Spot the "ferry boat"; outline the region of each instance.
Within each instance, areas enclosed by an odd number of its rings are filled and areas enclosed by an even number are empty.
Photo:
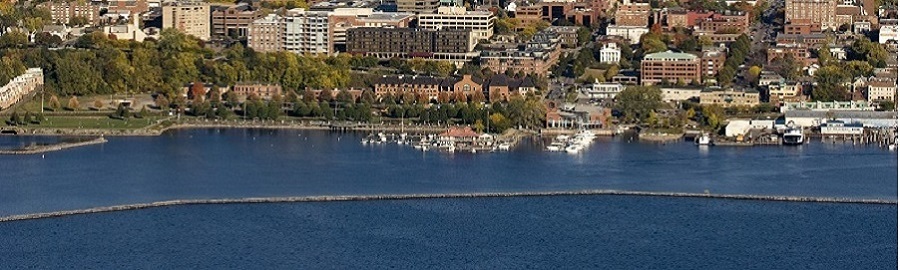
[[[802,129],[792,128],[787,130],[786,130],[783,136],[782,140],[784,145],[799,145],[804,143],[804,135]]]

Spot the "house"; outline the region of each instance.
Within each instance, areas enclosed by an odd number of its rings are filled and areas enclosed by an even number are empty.
[[[595,79],[595,82],[589,84],[585,84],[581,86],[580,92],[585,95],[592,99],[613,99],[620,92],[625,88],[622,84],[618,83],[602,83]]]

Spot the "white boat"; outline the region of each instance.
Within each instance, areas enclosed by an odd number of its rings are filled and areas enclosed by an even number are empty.
[[[583,148],[584,147],[578,144],[573,144],[566,147],[565,150],[568,153],[572,153],[572,154],[580,152]]]
[[[548,151],[558,152],[559,151],[563,151],[566,145],[561,142],[553,142],[548,146],[546,147]]]
[[[362,145],[367,145],[369,141],[366,139],[362,139],[361,141]]]
[[[709,136],[705,133],[702,133],[696,140],[696,144],[702,146],[710,145],[711,140]]]
[[[802,129],[792,128],[787,130],[786,130],[782,138],[784,146],[785,145],[799,145],[804,143],[804,135]]]
[[[498,147],[499,150],[508,151],[510,150],[511,146],[509,143],[504,142],[499,144]]]

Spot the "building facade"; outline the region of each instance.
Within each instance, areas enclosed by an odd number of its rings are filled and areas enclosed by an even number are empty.
[[[140,14],[144,13],[148,11],[150,7],[147,0],[107,0],[108,5],[107,9],[109,13],[118,14],[124,17],[129,17],[132,15]]]
[[[398,12],[423,13],[431,13],[435,12],[440,5],[440,0],[396,0],[397,10]]]
[[[615,24],[619,26],[626,26],[647,27],[649,20],[651,7],[649,3],[632,3],[628,0],[625,0],[623,4],[618,5],[615,15]]]
[[[172,2],[162,7],[162,29],[172,28],[176,29],[187,34],[192,35],[202,40],[207,40],[211,37],[210,32],[210,7],[208,3],[196,1],[182,1],[178,2]]]
[[[638,44],[642,35],[649,33],[650,29],[645,26],[627,26],[611,25],[607,27],[607,35],[620,36],[628,40],[630,44]]]
[[[266,99],[270,99],[276,96],[280,96],[282,92],[282,86],[275,84],[247,83],[238,83],[233,86],[232,90],[236,94],[244,98],[254,95],[261,98]]]
[[[76,1],[60,2],[49,1],[41,4],[41,6],[47,8],[50,12],[53,23],[64,24],[68,25],[73,23],[73,19],[78,18],[83,18],[90,25],[96,25],[100,20],[99,14],[100,10],[99,6],[93,5],[88,1]]]
[[[467,29],[472,31],[472,35],[475,43],[479,40],[488,40],[493,36],[495,19],[493,13],[489,11],[467,11],[465,7],[439,7],[437,13],[422,13],[418,15],[418,27],[425,29],[439,30],[442,29]]]
[[[231,6],[215,6],[211,7],[211,15],[212,35],[221,37],[226,36],[240,38],[248,36],[249,27],[254,21],[262,16],[262,13],[252,9],[252,7],[246,4],[242,4]]]
[[[347,30],[347,52],[352,54],[372,56],[382,59],[389,59],[395,57],[405,59],[419,57],[429,60],[447,60],[459,65],[476,57],[477,53],[473,51],[475,46],[472,42],[471,30],[435,30],[404,28],[391,28],[361,27]]]
[[[283,49],[283,36],[282,17],[275,14],[270,14],[265,17],[253,21],[249,27],[248,38],[248,46],[258,52],[275,52]]]
[[[347,52],[347,30],[352,28],[363,27],[384,27],[409,28],[416,17],[414,13],[377,12],[370,8],[338,8],[329,14],[328,19],[328,37],[329,47],[328,51],[332,53]]]
[[[618,44],[613,42],[608,42],[610,43],[605,43],[599,51],[599,62],[609,64],[618,64],[621,59],[621,50],[618,46]]]
[[[534,36],[531,40],[522,46],[515,46],[515,48],[501,49],[486,49],[481,52],[480,60],[482,66],[490,69],[496,73],[503,73],[510,69],[513,72],[523,72],[527,74],[537,74],[541,76],[545,76],[549,73],[549,69],[558,62],[561,49],[561,42],[559,38],[555,33],[545,32],[540,32]]]
[[[686,83],[695,82],[700,82],[702,73],[701,71],[700,58],[692,54],[682,53],[677,53],[669,51],[666,52],[654,53],[646,55],[641,62],[641,84],[648,85],[658,84],[664,82],[674,83],[681,82]]]
[[[752,107],[753,106],[759,105],[759,92],[754,90],[746,90],[724,89],[716,87],[711,87],[700,92],[700,105],[717,105],[725,107],[742,106]]]
[[[837,30],[840,25],[837,19],[837,10],[838,0],[785,0],[785,22],[788,23],[798,20],[807,20],[813,24],[819,25],[821,29],[828,29]]]
[[[308,11],[301,8],[297,8],[288,11],[282,21],[282,45],[283,49],[294,53],[303,54],[329,54],[328,23],[328,12],[324,11]]]

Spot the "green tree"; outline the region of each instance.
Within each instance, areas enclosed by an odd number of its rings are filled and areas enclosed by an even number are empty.
[[[616,109],[622,113],[626,122],[634,122],[645,118],[653,111],[657,110],[662,104],[662,93],[658,88],[645,86],[631,86],[628,87],[617,95]]]

